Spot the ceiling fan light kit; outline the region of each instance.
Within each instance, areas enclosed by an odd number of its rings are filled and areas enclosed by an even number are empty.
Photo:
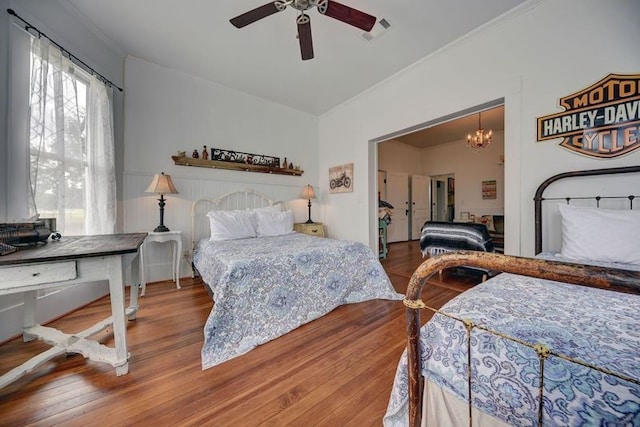
[[[287,0],[272,2],[265,4],[231,19],[230,22],[237,28],[242,28],[259,20],[284,10],[289,6],[301,12],[297,18],[298,36],[302,59],[306,60],[314,58],[313,46],[310,22],[310,17],[304,12],[316,6],[319,13],[353,26],[368,32],[372,29],[376,21],[376,17],[337,2],[329,0]]]

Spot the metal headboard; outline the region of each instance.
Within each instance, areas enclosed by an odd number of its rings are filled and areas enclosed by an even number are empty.
[[[636,166],[598,169],[577,171],[567,172],[555,175],[544,181],[537,189],[534,198],[535,208],[535,254],[542,252],[542,202],[546,200],[565,200],[568,204],[571,200],[582,199],[591,199],[596,201],[598,207],[602,199],[629,199],[629,208],[633,210],[634,195],[620,196],[606,196],[578,197],[544,198],[543,195],[544,191],[554,182],[567,178],[603,175],[623,174],[632,173],[640,173],[640,166]]]
[[[255,191],[250,188],[240,190],[227,193],[219,197],[200,199],[193,202],[191,210],[191,245],[189,257],[192,268],[192,278],[195,274],[195,269],[193,265],[193,255],[197,242],[208,235],[209,231],[209,222],[206,214],[212,210],[239,210],[252,209],[276,205],[280,205],[282,210],[286,210],[286,206],[283,202],[272,199],[266,195]]]

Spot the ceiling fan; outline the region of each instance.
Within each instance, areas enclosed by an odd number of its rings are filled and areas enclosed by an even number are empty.
[[[279,0],[265,4],[229,20],[236,28],[241,28],[273,14],[284,10],[289,6],[301,12],[297,18],[298,36],[302,59],[305,60],[312,59],[314,56],[310,22],[310,18],[305,12],[315,6],[321,14],[325,15],[361,29],[367,32],[371,31],[376,21],[376,17],[337,2],[329,0]]]

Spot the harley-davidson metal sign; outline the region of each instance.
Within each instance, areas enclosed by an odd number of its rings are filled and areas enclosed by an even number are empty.
[[[627,75],[621,74],[610,74],[602,80],[580,91],[564,97],[560,99],[560,105],[566,111],[537,118],[537,140],[541,141],[562,137],[561,147],[593,157],[610,158],[626,154],[640,148],[640,74]]]

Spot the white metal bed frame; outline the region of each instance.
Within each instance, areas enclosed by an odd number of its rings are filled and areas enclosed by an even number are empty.
[[[209,234],[209,222],[207,218],[207,213],[213,210],[224,210],[222,211],[253,209],[279,205],[282,211],[287,209],[285,202],[275,200],[264,194],[256,191],[250,188],[245,188],[240,190],[229,192],[219,197],[200,199],[193,202],[191,210],[191,243],[189,255],[189,260],[192,270],[192,277],[195,277],[196,271],[193,262],[193,257],[197,242]]]

